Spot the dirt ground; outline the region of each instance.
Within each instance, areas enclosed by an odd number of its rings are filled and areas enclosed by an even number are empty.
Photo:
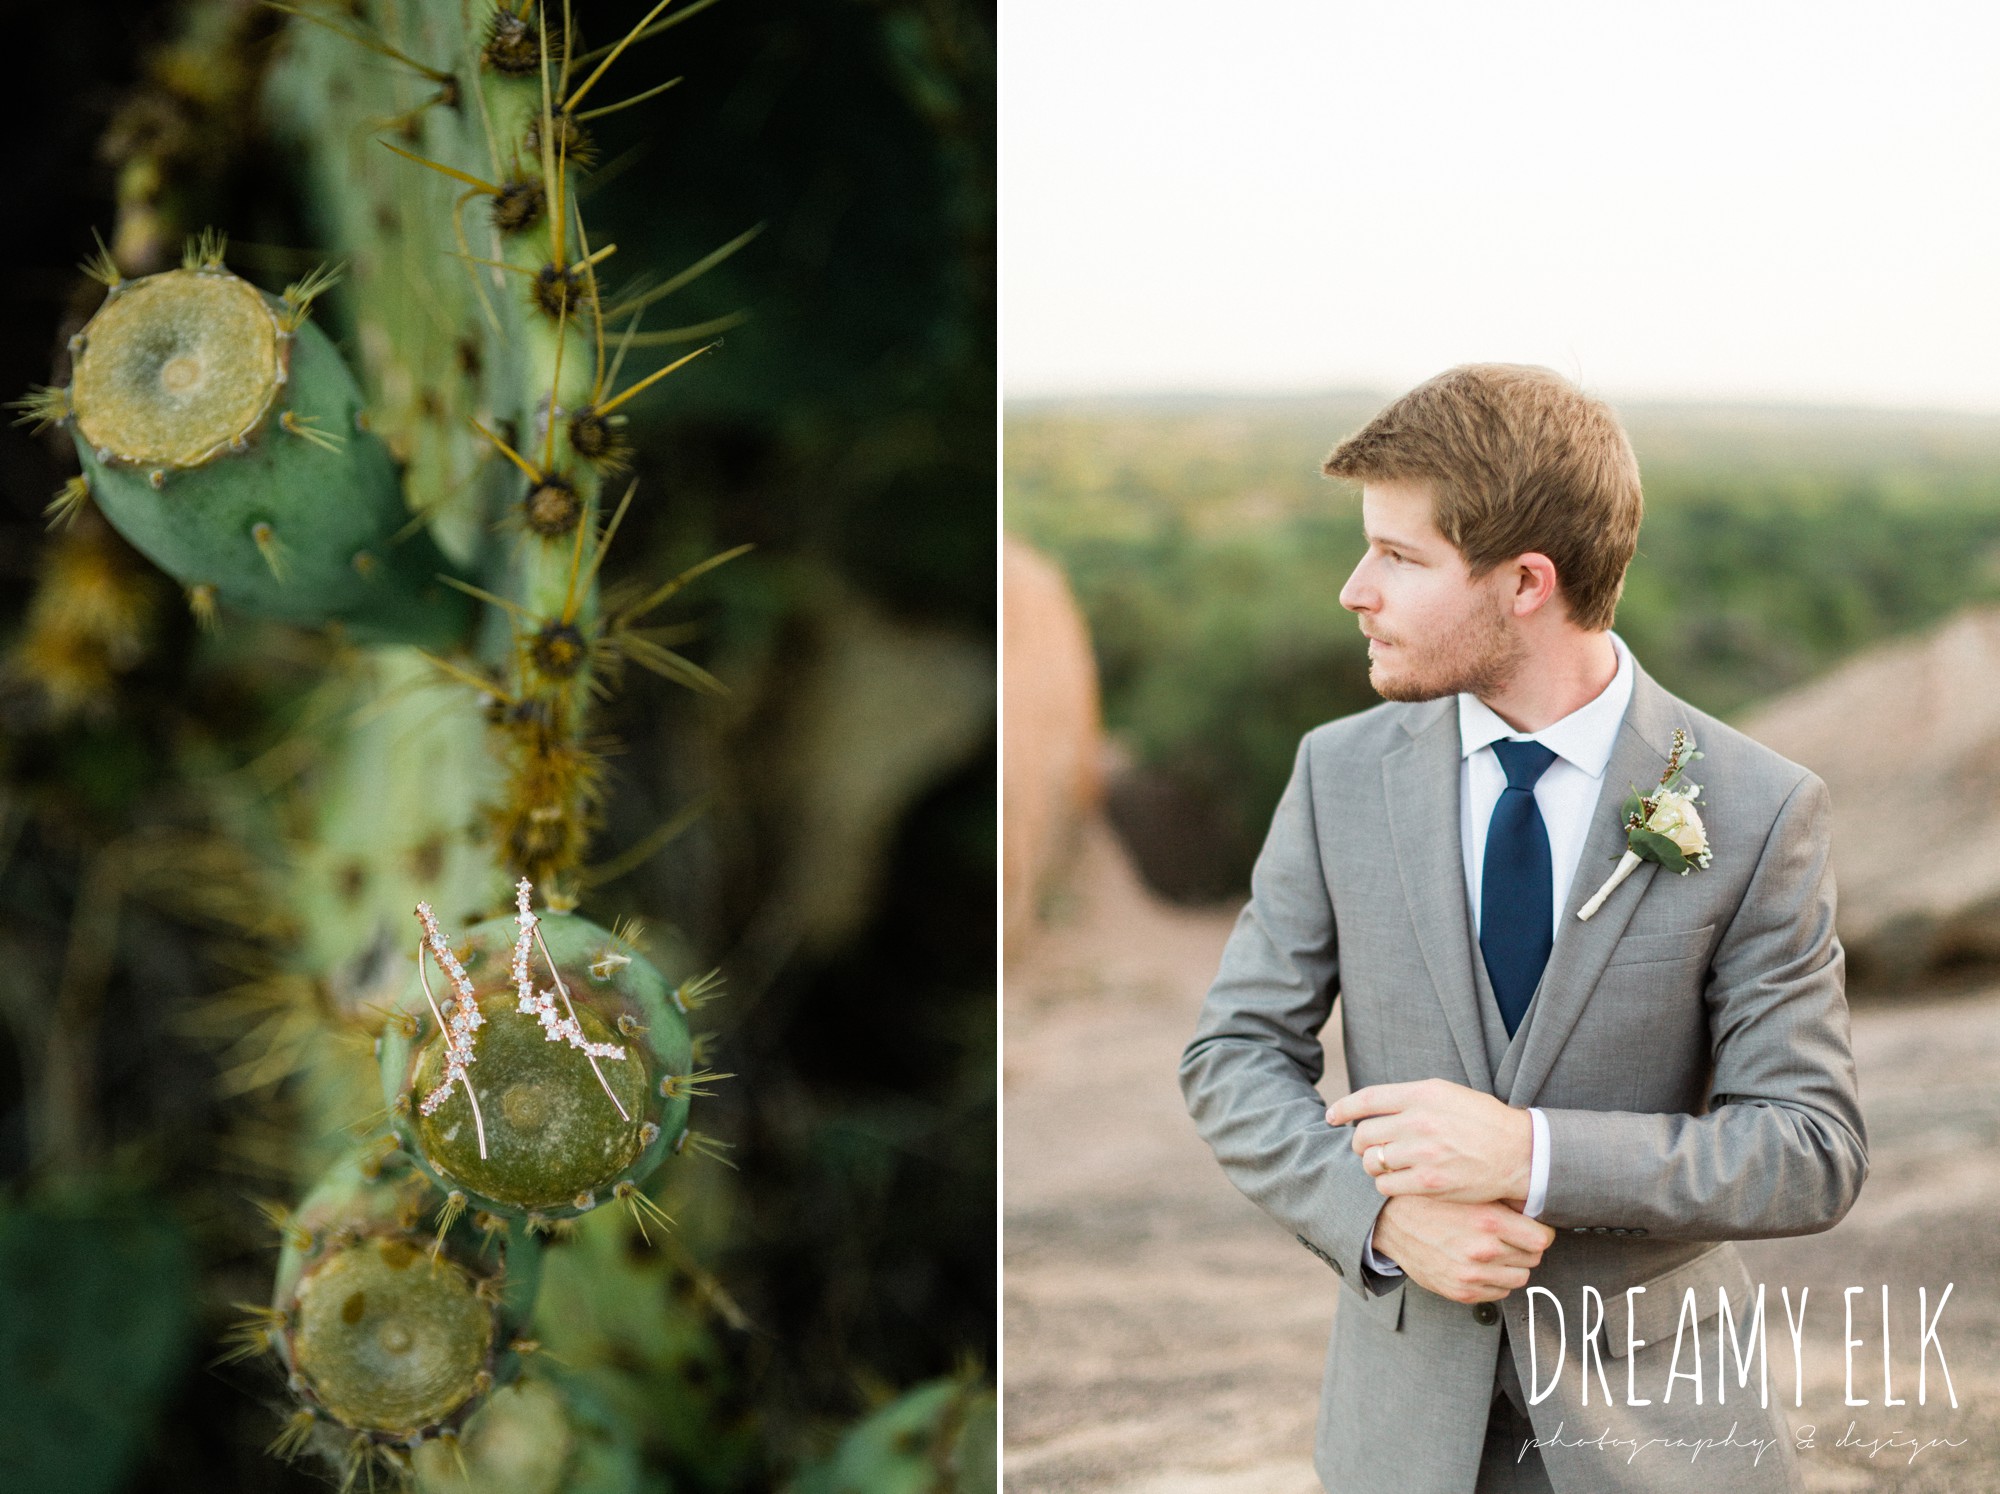
[[[1322,1354],[1337,1291],[1330,1272],[1231,1188],[1188,1123],[1175,1081],[1176,1064],[1235,914],[1161,906],[1141,889],[1107,830],[1093,829],[1047,932],[1008,967],[1005,997],[1005,1490],[1015,1494],[1316,1494],[1310,1454]],[[1811,1490],[1971,1494],[2000,1489],[2000,986],[1946,998],[1916,998],[1855,1012],[1855,1048],[1870,1131],[1871,1173],[1859,1204],[1835,1230],[1807,1239],[1744,1245],[1753,1280],[1811,1287],[1804,1411],[1790,1411],[1796,1432],[1815,1421],[1814,1447],[1800,1453]],[[1940,1327],[1959,1409],[1942,1403],[1932,1353],[1929,1407],[1916,1407],[1915,1287],[1929,1285],[1932,1304],[1947,1281],[1955,1286]],[[1855,1302],[1855,1395],[1875,1404],[1845,1408],[1841,1289],[1869,1286]],[[1896,1408],[1882,1406],[1879,1284],[1891,1284]],[[1773,1393],[1791,1401],[1791,1349],[1780,1316],[1771,1340]],[[1919,1452],[1864,1444],[1896,1434],[1964,1441]],[[1345,1088],[1333,1029],[1326,1093]]]

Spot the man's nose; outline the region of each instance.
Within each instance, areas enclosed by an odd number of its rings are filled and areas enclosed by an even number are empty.
[[[1368,584],[1364,576],[1368,558],[1364,556],[1351,573],[1340,591],[1338,600],[1345,609],[1359,613],[1372,610],[1379,604],[1373,587]]]

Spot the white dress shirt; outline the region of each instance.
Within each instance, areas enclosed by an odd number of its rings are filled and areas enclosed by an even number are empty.
[[[1619,662],[1613,679],[1597,697],[1549,726],[1532,733],[1518,733],[1473,694],[1457,695],[1461,750],[1459,789],[1461,847],[1474,947],[1480,934],[1484,855],[1490,822],[1507,780],[1492,743],[1502,739],[1539,742],[1557,755],[1537,781],[1533,792],[1549,838],[1552,878],[1552,938],[1560,932],[1561,920],[1600,795],[1608,761],[1633,692],[1635,667],[1628,649],[1615,633],[1609,635]],[[1530,1180],[1524,1215],[1537,1218],[1545,1205],[1549,1171],[1549,1146],[1547,1122],[1540,1108],[1530,1108],[1531,1132]],[[1400,1274],[1400,1268],[1372,1251],[1372,1229],[1363,1251],[1364,1265],[1382,1275]]]

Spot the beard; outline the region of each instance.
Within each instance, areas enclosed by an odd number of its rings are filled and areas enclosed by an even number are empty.
[[[1525,657],[1525,645],[1510,632],[1498,603],[1483,602],[1442,632],[1423,642],[1394,640],[1392,668],[1388,660],[1370,658],[1370,683],[1385,700],[1418,703],[1464,692],[1483,697],[1500,694],[1516,675]]]

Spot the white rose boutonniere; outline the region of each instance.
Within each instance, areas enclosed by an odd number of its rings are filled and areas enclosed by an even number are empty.
[[[1577,917],[1587,921],[1643,860],[1650,860],[1679,875],[1710,866],[1711,854],[1706,829],[1697,807],[1701,786],[1681,780],[1687,765],[1703,757],[1684,730],[1676,729],[1670,750],[1667,768],[1653,793],[1642,796],[1635,787],[1621,809],[1627,836],[1627,848],[1611,876],[1580,909]]]

